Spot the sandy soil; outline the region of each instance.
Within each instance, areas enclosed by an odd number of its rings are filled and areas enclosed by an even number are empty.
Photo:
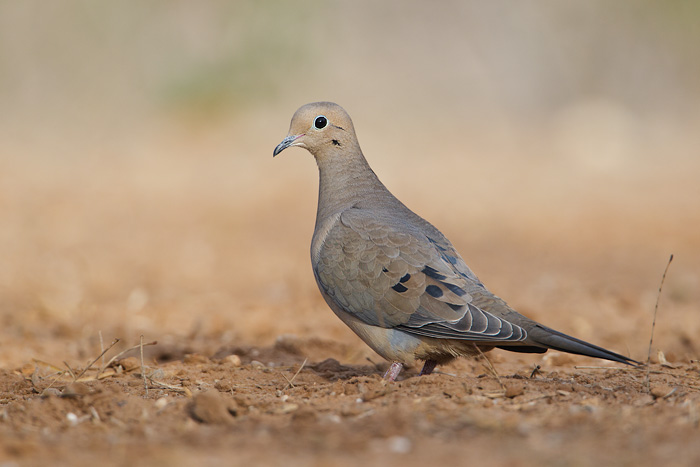
[[[470,187],[454,184],[442,188],[451,195],[480,193],[481,203],[461,203],[430,188],[440,181],[428,170],[435,161],[409,155],[402,169],[389,171],[388,161],[375,157],[377,171],[406,202],[443,229],[489,287],[526,314],[553,327],[645,361],[658,286],[669,252],[676,254],[661,298],[650,373],[556,353],[530,357],[496,350],[488,355],[496,373],[483,361],[458,361],[425,378],[406,370],[395,384],[385,384],[380,377],[387,366],[333,316],[318,294],[309,267],[308,244],[313,223],[316,176],[310,157],[299,149],[274,162],[256,146],[248,159],[232,159],[225,149],[234,140],[245,146],[244,123],[199,134],[167,134],[91,164],[82,159],[43,159],[42,167],[3,159],[2,302],[0,373],[0,458],[2,465],[122,465],[379,465],[468,464],[477,460],[482,465],[697,465],[700,461],[700,366],[697,262],[700,246],[694,162],[684,161],[686,171],[652,164],[609,174],[571,170],[545,159],[511,160],[506,167],[491,143],[474,135],[468,153],[495,152],[491,161],[450,156],[458,150],[446,146],[442,161],[459,173],[479,172]],[[115,356],[139,343],[142,334],[146,343],[142,369],[138,350]],[[283,115],[277,133],[284,135],[287,116]],[[121,341],[97,358],[116,337]],[[421,176],[429,185],[411,183]]]
[[[700,390],[697,364],[653,365],[649,393],[644,372],[625,369],[574,369],[568,357],[555,356],[537,373],[529,365],[498,364],[498,379],[478,362],[462,362],[443,368],[441,373],[422,378],[409,371],[393,385],[381,380],[382,365],[346,365],[324,356],[348,351],[328,340],[282,338],[272,347],[225,347],[212,356],[193,353],[177,358],[178,349],[169,349],[163,360],[157,351],[149,352],[147,371],[149,389],[146,395],[138,358],[130,357],[112,364],[99,377],[91,371],[74,383],[66,374],[57,378],[55,369],[39,363],[0,372],[2,456],[6,465],[53,464],[92,465],[96,463],[150,465],[354,465],[358,463],[400,465],[468,464],[478,458],[481,465],[696,465],[700,458],[700,445],[697,441],[700,418]]]
[[[700,116],[698,9],[692,2],[632,2],[611,9],[609,2],[452,2],[437,8],[433,2],[386,2],[83,2],[0,2],[0,467],[31,465],[476,465],[482,466],[575,465],[700,465]],[[646,362],[660,280],[669,256],[675,254],[661,295],[648,372],[555,353],[530,356],[495,350],[484,360],[459,360],[424,378],[410,368],[392,385],[381,382],[386,365],[329,311],[314,283],[308,259],[318,185],[313,158],[297,147],[271,159],[297,106],[320,99],[335,100],[351,113],[363,149],[376,173],[403,202],[442,230],[486,285],[520,312],[558,330]]]

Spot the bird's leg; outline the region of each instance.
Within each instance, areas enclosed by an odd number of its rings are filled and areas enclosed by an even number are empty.
[[[425,362],[423,367],[419,375],[419,376],[428,375],[432,373],[435,368],[437,364],[437,361],[429,359],[428,358]]]
[[[383,377],[385,381],[393,382],[400,373],[403,367],[403,364],[399,362],[393,362]]]

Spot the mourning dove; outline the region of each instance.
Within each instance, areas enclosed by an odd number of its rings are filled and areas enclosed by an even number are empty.
[[[274,149],[273,156],[292,146],[305,148],[315,157],[320,173],[319,195],[316,222],[311,245],[311,257],[314,275],[324,299],[337,316],[377,353],[392,363],[385,378],[394,380],[404,365],[419,360],[425,361],[421,374],[429,374],[437,366],[460,356],[472,356],[495,347],[516,352],[543,353],[550,349],[628,364],[638,364],[634,360],[546,327],[516,312],[505,301],[489,292],[448,240],[439,230],[409,209],[384,186],[368,164],[360,148],[351,119],[343,108],[331,102],[319,102],[305,105],[298,109],[292,119],[288,136]]]

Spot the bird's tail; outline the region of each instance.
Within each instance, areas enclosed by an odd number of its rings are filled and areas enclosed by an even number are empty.
[[[527,331],[528,335],[527,341],[535,345],[519,348],[516,346],[504,346],[499,348],[512,351],[539,352],[547,351],[543,347],[564,352],[598,358],[635,366],[642,364],[632,359],[579,339],[572,337],[560,332],[538,324]]]

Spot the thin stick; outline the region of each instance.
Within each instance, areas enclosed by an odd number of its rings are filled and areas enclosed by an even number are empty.
[[[101,330],[98,332],[100,342],[101,352],[103,352],[102,355],[102,360],[101,362],[103,366],[104,364],[104,347],[103,338]]]
[[[149,376],[148,379],[151,383],[162,388],[169,389],[175,391],[184,393],[187,397],[191,397],[192,395],[191,391],[187,388],[178,386],[170,385],[166,383],[156,380]]]
[[[290,380],[286,380],[288,381],[287,387],[286,385],[283,389],[283,391],[287,389],[289,387],[295,387],[293,383],[294,380],[300,372],[304,367],[308,360],[306,357],[304,361],[301,365],[297,371]],[[285,375],[285,379],[287,379],[286,377]]]
[[[74,381],[78,379],[77,378],[75,375],[75,374],[69,364],[65,361],[63,361],[63,362],[66,367],[68,371],[71,376],[72,378],[73,376]]]
[[[111,358],[107,363],[107,364],[102,367],[98,372],[98,376],[117,359],[126,353],[132,350],[136,349],[140,347],[140,344],[124,350]],[[144,343],[143,346],[156,345],[157,345],[157,341],[152,341],[154,342]]]
[[[648,351],[647,366],[646,382],[647,390],[650,391],[650,362],[652,347],[654,333],[656,320],[659,304],[661,294],[667,272],[673,259],[673,254],[671,254],[662,276],[660,284],[657,295],[656,303],[655,305],[651,333]]]
[[[46,391],[52,387],[58,380],[62,375],[63,374],[58,374],[51,382],[48,387],[47,387],[43,390],[41,394],[42,396],[46,395]]]
[[[141,372],[144,384],[145,392],[145,396],[147,399],[148,395],[148,383],[145,372],[144,365],[144,361],[143,348],[144,344],[143,339],[144,335],[140,335],[140,354]]]
[[[119,338],[115,338],[114,340],[107,349],[103,350],[98,357],[93,360],[86,368],[82,370],[80,374],[76,377],[74,377],[74,381],[76,381],[85,374],[85,372],[93,366],[103,355],[115,345],[119,342]]]
[[[502,382],[499,375],[496,370],[495,368],[490,361],[478,346],[474,345],[474,346],[482,357],[484,358],[488,365],[488,367],[492,373],[496,378],[499,384],[503,390],[507,390],[505,386]]]

